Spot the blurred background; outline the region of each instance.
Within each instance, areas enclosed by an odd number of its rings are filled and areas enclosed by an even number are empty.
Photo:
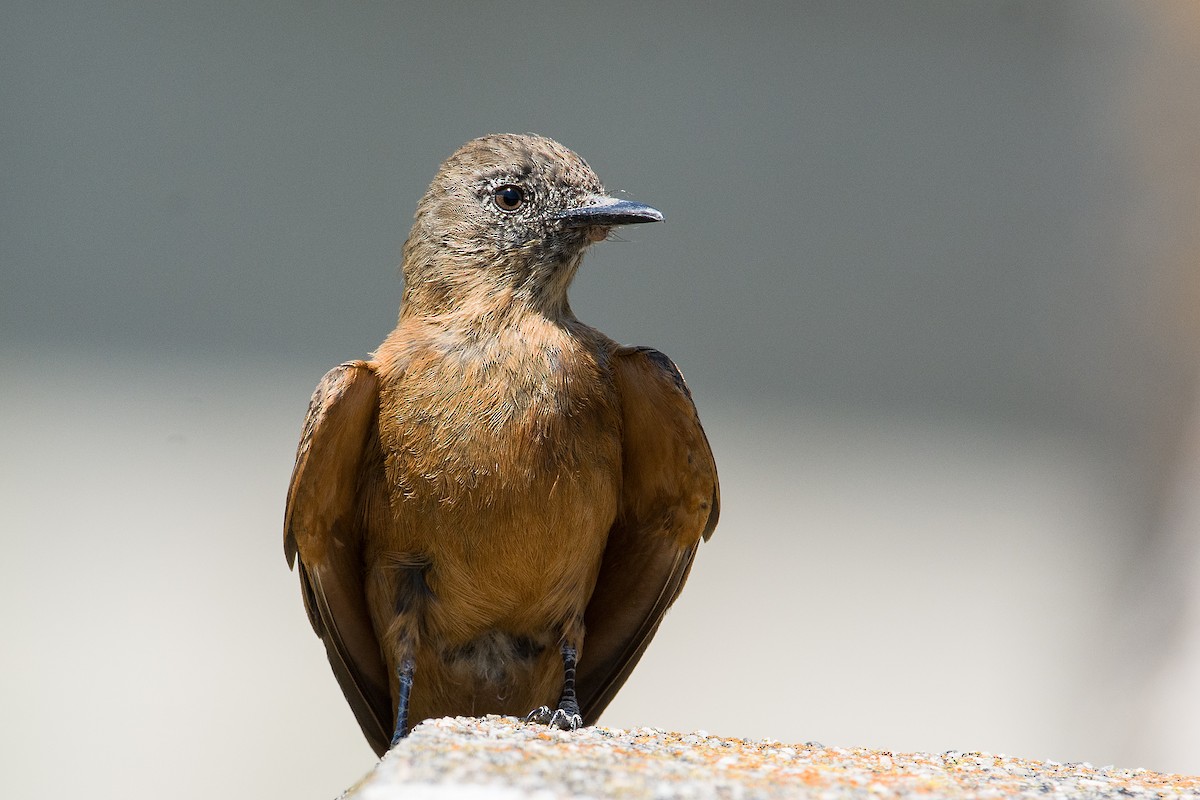
[[[1193,2],[892,2],[737,4],[5,3],[0,10],[0,601],[5,644],[0,651],[0,795],[28,797],[334,796],[374,764],[310,629],[280,545],[284,494],[308,396],[328,367],[369,353],[392,327],[402,289],[397,266],[415,205],[441,160],[467,139],[494,131],[540,131],[584,155],[610,187],[665,210],[668,224],[629,230],[591,252],[572,293],[577,314],[619,340],[665,350],[687,374],[721,468],[724,514],[680,601],[604,723],[897,750],[983,750],[1037,758],[1200,774],[1200,211],[1200,7]]]

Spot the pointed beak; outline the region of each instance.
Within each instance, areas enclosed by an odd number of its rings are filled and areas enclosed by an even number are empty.
[[[622,225],[664,221],[664,217],[661,212],[645,204],[604,196],[598,196],[590,199],[586,205],[563,210],[553,214],[551,218],[561,220],[567,227],[594,226],[610,227]]]

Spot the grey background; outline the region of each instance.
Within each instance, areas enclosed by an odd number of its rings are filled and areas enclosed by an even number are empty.
[[[571,295],[577,314],[617,339],[666,350],[688,375],[721,467],[726,513],[676,611],[605,722],[898,749],[973,749],[1199,773],[1200,674],[1194,389],[1200,344],[1196,263],[1200,250],[1200,14],[1192,3],[437,4],[4,4],[0,11],[0,482],[3,670],[0,743],[13,758],[0,781],[24,796],[210,795],[215,791],[328,797],[372,763],[308,627],[279,546],[283,497],[307,395],[327,367],[371,351],[393,324],[401,287],[396,265],[414,206],[440,161],[466,139],[493,131],[539,131],[582,153],[610,187],[663,209],[668,224],[631,230],[592,251]]]

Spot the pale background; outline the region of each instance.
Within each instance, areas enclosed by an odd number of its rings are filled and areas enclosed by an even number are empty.
[[[1200,7],[1192,3],[893,3],[437,5],[437,10],[394,3],[4,3],[0,8],[0,713],[0,795],[18,797],[332,797],[374,763],[305,620],[295,576],[284,568],[280,527],[286,485],[307,397],[326,368],[371,351],[392,325],[401,288],[395,267],[416,201],[442,158],[470,137],[494,131],[540,131],[581,152],[611,188],[662,208],[667,224],[630,230],[591,253],[572,296],[578,314],[621,341],[657,346],[677,359],[692,385],[721,469],[725,513],[678,606],[604,722],[887,749],[966,750],[1200,773],[1200,420],[1194,391],[1200,356]]]

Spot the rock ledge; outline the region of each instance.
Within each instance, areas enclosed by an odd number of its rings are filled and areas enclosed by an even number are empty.
[[[450,718],[427,721],[384,757],[375,770],[342,796],[348,800],[413,800],[459,798],[470,800],[547,800],[569,796],[583,798],[724,799],[753,800],[757,798],[976,798],[1184,798],[1200,800],[1200,778],[1107,767],[1028,760],[978,752],[894,753],[864,749],[722,738],[700,731],[684,735],[650,728],[623,730],[600,727],[564,732],[491,715],[485,718]]]

